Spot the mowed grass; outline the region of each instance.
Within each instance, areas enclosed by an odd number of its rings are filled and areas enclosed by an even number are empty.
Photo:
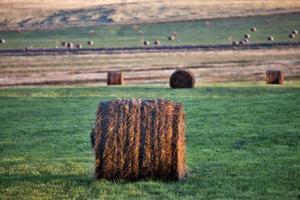
[[[237,41],[243,39],[245,33],[250,33],[252,37],[249,43],[263,43],[268,42],[266,38],[270,35],[275,38],[274,42],[300,41],[300,35],[291,40],[288,35],[294,29],[300,30],[300,22],[299,24],[300,13],[290,13],[288,14],[281,14],[265,16],[239,17],[231,18],[213,19],[193,21],[135,25],[117,25],[111,26],[107,25],[92,27],[84,27],[57,29],[53,30],[26,31],[19,33],[15,31],[0,32],[0,38],[6,38],[6,44],[0,44],[0,48],[23,48],[27,47],[40,48],[50,48],[61,47],[61,41],[72,42],[75,44],[81,43],[83,47],[89,47],[86,42],[91,39],[95,43],[93,47],[126,47],[141,46],[143,40],[149,40],[152,46],[155,40],[160,40],[162,45],[197,45],[230,44],[233,40]],[[175,31],[177,34],[176,41],[169,41],[167,37]],[[251,27],[257,27],[257,33],[249,32]],[[90,34],[91,29],[95,34]]]
[[[0,89],[0,199],[119,199],[273,199],[300,199],[300,156],[299,152],[300,130],[300,86],[298,82],[285,86],[241,85],[237,84],[213,86],[204,86],[190,90],[173,90],[166,87],[135,86],[113,87],[95,87]],[[97,181],[93,180],[93,155],[89,139],[90,127],[95,115],[96,108],[99,101],[117,98],[133,98],[166,98],[175,100],[183,103],[185,108],[187,128],[187,163],[189,167],[189,174],[186,180],[179,182],[165,182],[150,180],[131,182],[122,181],[112,182],[103,180]]]

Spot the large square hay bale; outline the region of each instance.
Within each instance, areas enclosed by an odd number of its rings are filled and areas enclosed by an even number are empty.
[[[150,178],[166,180],[180,180],[186,176],[185,152],[185,117],[182,104],[167,100],[157,99],[159,100],[124,99],[120,100],[114,100],[100,103],[97,111],[95,125],[91,135],[95,153],[95,176],[97,180],[102,178],[110,180],[120,179],[131,180],[136,180]]]

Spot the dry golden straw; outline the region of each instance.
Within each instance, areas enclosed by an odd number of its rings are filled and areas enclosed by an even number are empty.
[[[102,178],[110,180],[121,179],[132,180],[136,180],[149,178],[167,180],[180,180],[186,176],[185,152],[185,117],[182,104],[167,100],[160,99],[154,100],[126,99],[114,100],[100,103],[97,111],[95,125],[91,135],[93,145],[95,153],[95,176],[97,180]]]
[[[178,69],[171,75],[170,80],[170,87],[173,88],[193,88],[195,84],[195,78],[194,74],[190,71],[186,69]]]
[[[122,72],[108,72],[107,75],[107,85],[122,85],[124,81],[123,74]]]

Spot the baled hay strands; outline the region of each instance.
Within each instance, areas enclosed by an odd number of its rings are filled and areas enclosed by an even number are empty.
[[[256,32],[257,31],[256,27],[252,27],[251,30],[252,32]]]
[[[251,35],[250,34],[246,34],[245,33],[244,38],[249,39],[251,38]]]
[[[269,36],[267,37],[268,41],[274,41],[274,37],[273,36]]]
[[[122,72],[108,72],[107,75],[107,85],[122,85],[124,81]]]
[[[296,29],[292,31],[292,34],[297,35],[298,35],[298,29],[297,31]]]
[[[266,72],[266,80],[267,84],[283,84],[284,82],[284,75],[282,71],[278,70],[269,70],[267,71]]]
[[[191,71],[187,70],[186,70],[181,69],[177,70],[171,75],[170,80],[170,87],[173,88],[193,88],[195,84],[195,77],[193,73]]]
[[[289,38],[295,38],[296,35],[292,33],[290,33],[289,36]]]
[[[95,127],[92,132],[92,140],[95,144],[94,148],[95,152],[95,177],[98,179],[104,178],[110,180],[122,179],[129,180],[136,180],[150,178],[165,180],[180,180],[186,176],[185,153],[185,117],[182,104],[167,100],[157,99],[159,100],[123,99],[121,100],[114,100],[100,103],[96,115]]]

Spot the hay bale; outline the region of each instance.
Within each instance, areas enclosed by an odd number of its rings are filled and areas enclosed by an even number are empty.
[[[232,45],[236,46],[237,45],[240,43],[237,41],[232,41]]]
[[[267,40],[268,38],[268,41],[274,41],[274,37],[272,36],[268,36]]]
[[[149,46],[150,44],[150,42],[146,40],[144,41],[143,42],[144,47],[145,46]]]
[[[173,41],[175,40],[175,36],[172,35],[168,37],[168,40]]]
[[[296,29],[292,31],[292,34],[297,35],[298,35],[298,29],[297,31]]]
[[[284,82],[284,75],[282,71],[278,70],[269,70],[267,71],[266,72],[266,80],[267,84],[283,84]]]
[[[295,34],[291,33],[289,34],[289,38],[293,38],[291,39],[295,38]]]
[[[76,44],[76,48],[80,48],[78,49],[82,48],[82,45],[81,44]]]
[[[256,32],[257,31],[256,27],[252,27],[251,30],[252,32]]]
[[[67,44],[67,43],[63,41],[62,43],[61,41],[61,46],[65,47]]]
[[[155,40],[154,43],[154,45],[158,46],[162,43],[158,40]]]
[[[238,45],[243,45],[244,44],[244,40],[240,40],[238,43],[240,44]]]
[[[137,180],[151,178],[165,180],[180,180],[186,176],[185,152],[185,117],[182,104],[167,100],[157,99],[159,100],[124,99],[100,102],[97,112],[95,123],[91,138],[94,138],[95,166],[95,179],[101,179],[116,180],[120,179],[131,180]]]
[[[123,83],[123,76],[122,72],[108,72],[107,75],[107,85],[122,85]]]
[[[67,43],[67,47],[69,48],[73,48],[74,46],[74,44],[70,42],[71,43]]]
[[[170,87],[173,88],[193,88],[195,84],[195,77],[193,73],[191,71],[182,69],[178,69],[171,75],[170,80]]]
[[[251,35],[250,34],[246,34],[245,33],[244,38],[249,39],[251,38]]]
[[[245,38],[244,40],[243,38],[243,44],[248,44],[249,43],[249,39]]]
[[[90,41],[87,42],[87,45],[91,46],[95,43],[94,42],[90,40]]]
[[[0,43],[3,44],[6,42],[5,39],[0,39]]]

